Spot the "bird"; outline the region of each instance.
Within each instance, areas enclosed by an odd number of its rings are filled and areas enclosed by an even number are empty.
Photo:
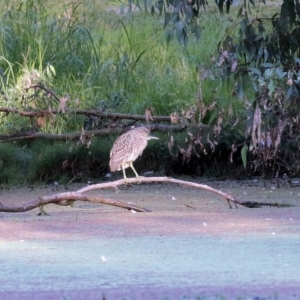
[[[148,143],[148,140],[155,139],[160,139],[150,135],[150,131],[147,127],[143,126],[142,127],[138,127],[126,132],[118,137],[115,141],[110,152],[110,160],[109,164],[111,172],[117,171],[122,169],[124,181],[127,185],[127,179],[125,169],[131,167],[137,178],[141,181],[140,177],[133,166],[133,162],[140,156],[141,156]]]

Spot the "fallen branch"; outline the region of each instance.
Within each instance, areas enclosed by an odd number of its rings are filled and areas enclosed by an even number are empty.
[[[18,140],[25,139],[29,139],[33,140],[37,139],[54,140],[60,140],[64,141],[69,140],[77,140],[82,136],[83,132],[81,131],[71,133],[61,134],[42,133],[40,132],[31,131],[29,132],[19,132],[15,134],[11,135],[0,135],[0,141],[5,142]],[[169,132],[181,132],[188,129],[197,129],[208,128],[209,126],[201,124],[184,123],[186,124],[177,125],[155,124],[148,125],[150,126],[152,132],[156,131]],[[84,133],[85,136],[90,137],[103,136],[111,134],[121,134],[129,129],[125,127],[123,128],[104,128],[96,130],[85,130]]]
[[[172,183],[187,186],[201,189],[210,191],[222,196],[226,199],[231,209],[232,207],[230,203],[230,202],[235,203],[236,207],[238,205],[236,204],[241,204],[243,202],[237,200],[232,196],[231,195],[219,190],[213,188],[207,185],[200,184],[192,182],[180,180],[175,179],[167,177],[141,177],[141,182],[145,183],[150,182],[159,182]],[[85,187],[77,191],[77,192],[82,193],[92,190],[97,189],[109,188],[113,188],[117,189],[119,185],[124,185],[124,181],[123,179],[112,182],[96,184]],[[130,184],[131,183],[137,183],[137,179],[135,178],[131,178],[126,181]]]
[[[100,197],[83,195],[85,193],[92,190],[99,189],[103,189],[112,188],[117,189],[119,186],[124,185],[124,179],[111,182],[90,185],[74,192],[66,192],[43,197],[23,203],[21,206],[6,206],[0,203],[0,211],[5,212],[22,212],[31,210],[40,207],[41,213],[45,214],[43,207],[48,204],[52,203],[62,205],[69,205],[71,201],[85,201],[110,205],[135,211],[140,212],[149,212],[150,210],[136,206],[132,205],[119,201],[108,199],[104,199]],[[231,196],[223,192],[212,188],[206,185],[183,181],[165,177],[141,177],[141,182],[166,182],[179,184],[194,187],[211,191],[221,195],[226,198],[230,206],[230,200],[234,203],[239,202]],[[137,179],[135,178],[128,179],[128,184],[133,183],[137,183]]]
[[[241,203],[241,205],[242,205],[249,208],[256,208],[268,206],[271,207],[292,207],[293,205],[285,203],[280,203],[274,202],[268,203],[264,202],[250,201],[246,201]]]
[[[43,206],[51,203],[66,206],[75,201],[86,201],[94,203],[105,204],[139,212],[150,212],[149,209],[133,205],[124,202],[96,196],[82,195],[90,190],[112,188],[117,190],[119,186],[124,185],[124,180],[120,179],[112,182],[108,182],[90,185],[73,192],[66,192],[43,197],[23,203],[21,206],[6,206],[0,203],[0,212],[22,212],[31,210],[39,207],[44,214]],[[219,195],[226,199],[231,209],[232,208],[231,203],[234,203],[237,208],[237,204],[251,208],[265,206],[285,207],[291,205],[286,205],[275,203],[269,203],[250,201],[240,201],[236,199],[231,195],[222,191],[213,188],[207,185],[186,181],[165,177],[141,177],[141,183],[159,182],[164,183],[172,183],[209,191]],[[138,183],[137,178],[128,178],[127,184]]]
[[[28,211],[40,207],[42,210],[44,205],[51,204],[56,204],[65,206],[70,205],[75,201],[85,201],[89,202],[109,205],[118,207],[123,208],[129,210],[133,210],[137,212],[151,212],[148,209],[133,205],[123,202],[111,199],[94,196],[83,195],[77,192],[67,192],[65,193],[55,194],[50,196],[46,196],[26,202],[19,206],[6,206],[0,203],[0,211],[5,212],[10,212],[15,213]]]
[[[90,109],[79,109],[65,108],[65,114],[73,114],[89,116],[101,117],[111,119],[127,119],[139,121],[145,121],[145,115],[124,114],[120,113],[108,113],[104,111],[94,109],[88,110]],[[50,109],[38,110],[28,111],[16,108],[6,107],[0,107],[0,112],[7,114],[11,113],[13,114],[17,114],[23,117],[39,117],[58,114],[62,114],[61,110],[53,108],[49,110]],[[171,122],[171,116],[151,116],[152,120],[156,122]]]

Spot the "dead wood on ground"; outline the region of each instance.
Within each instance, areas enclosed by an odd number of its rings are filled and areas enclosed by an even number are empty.
[[[18,206],[7,206],[0,203],[0,211],[5,212],[25,212],[39,207],[41,212],[44,213],[44,206],[50,203],[60,205],[69,205],[76,201],[84,201],[114,206],[138,212],[149,212],[152,210],[130,204],[124,202],[106,198],[100,196],[82,195],[91,190],[112,188],[117,190],[119,186],[124,185],[124,180],[120,179],[112,182],[108,182],[90,185],[73,192],[67,192],[46,196],[40,197],[37,199],[31,200]],[[141,183],[150,183],[152,182],[169,183],[177,184],[193,188],[206,190],[217,194],[226,199],[231,209],[232,208],[231,203],[234,203],[236,208],[238,204],[247,207],[251,208],[265,206],[276,206],[274,207],[291,206],[289,205],[280,205],[277,203],[269,203],[250,201],[246,201],[244,202],[236,199],[231,195],[222,191],[203,184],[175,179],[166,177],[141,177]],[[134,184],[138,183],[138,179],[134,178],[129,178],[127,181],[128,184]]]

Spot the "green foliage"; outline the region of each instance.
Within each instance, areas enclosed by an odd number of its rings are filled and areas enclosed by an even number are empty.
[[[70,142],[57,142],[53,143],[42,141],[37,141],[32,145],[31,150],[35,155],[30,169],[29,178],[30,181],[35,181],[52,183],[56,181],[60,183],[66,183],[72,180],[86,181],[89,179],[104,175],[107,171],[109,149],[111,145],[106,138],[99,140],[94,139],[90,147],[88,148],[81,144]]]
[[[169,42],[165,40],[166,31],[175,27],[183,32],[183,28],[196,20],[196,15],[190,5],[185,14],[185,25],[180,25],[171,20],[163,29],[161,25],[163,16],[140,13],[119,15],[113,12],[108,12],[93,1],[83,4],[50,4],[46,1],[28,1],[6,7],[0,27],[3,33],[0,37],[0,72],[2,69],[1,90],[3,96],[0,100],[2,106],[18,107],[26,110],[39,109],[55,109],[60,107],[60,103],[43,90],[30,87],[37,85],[43,86],[56,94],[59,100],[69,94],[67,108],[74,108],[110,110],[143,114],[147,107],[153,107],[156,114],[168,114],[172,111],[196,104],[195,97],[198,86],[197,68],[199,64],[209,60],[215,45],[226,29],[227,20],[213,15],[203,15],[201,22],[206,23],[206,32],[200,35],[203,43],[199,48],[199,37],[195,30],[200,30],[200,18],[194,26],[194,32],[187,43],[183,43],[179,33],[173,32],[175,39]],[[55,115],[48,119],[45,127],[39,129],[48,132],[59,133],[82,129],[81,117]],[[25,120],[19,116],[8,115],[8,117],[0,121],[4,132],[10,133],[25,130],[35,129],[34,120]],[[180,9],[175,7],[177,18],[181,17]],[[203,44],[211,50],[207,52]]]
[[[248,143],[250,152],[254,158],[253,167],[255,171],[260,170],[274,174],[282,169],[291,175],[298,173],[298,164],[295,164],[295,168],[291,167],[290,144],[296,144],[295,138],[299,131],[298,123],[300,86],[299,81],[299,57],[300,52],[298,2],[284,0],[281,6],[281,10],[270,17],[262,17],[250,18],[245,4],[239,9],[239,17],[244,10],[245,14],[239,23],[239,32],[228,32],[219,46],[220,55],[218,61],[224,75],[235,80],[236,95],[243,101],[245,116],[247,120],[244,124],[246,133],[244,142]],[[241,151],[242,160],[245,167],[246,163],[248,146],[244,145]],[[251,87],[249,90],[249,82],[251,82]]]
[[[15,146],[14,144],[0,144],[0,184],[17,184],[22,182],[27,175],[29,171],[30,165],[32,160],[32,156],[26,147]]]
[[[212,152],[220,140],[231,152],[237,144],[249,146],[248,154],[258,155],[262,161],[272,160],[280,153],[281,137],[299,135],[297,121],[299,110],[297,102],[300,95],[298,6],[297,2],[284,0],[280,11],[267,17],[259,15],[254,1],[249,2],[252,6],[246,7],[246,1],[239,7],[237,18],[216,13],[216,9],[206,7],[205,1],[176,0],[172,1],[129,1],[127,13],[125,4],[119,11],[119,1],[86,1],[82,3],[31,0],[16,2],[2,1],[2,17],[0,23],[0,106],[22,109],[27,111],[61,109],[61,113],[46,118],[44,126],[38,129],[36,119],[31,119],[12,114],[3,116],[0,120],[1,133],[16,133],[20,131],[40,131],[60,133],[93,128],[94,121],[91,116],[85,118],[72,113],[64,113],[64,107],[70,109],[96,109],[108,112],[137,113],[144,114],[146,108],[154,108],[154,115],[168,115],[173,112],[183,116],[190,122],[210,124],[214,132],[203,136],[203,143],[209,144]],[[78,175],[76,170],[84,170],[84,166],[78,166],[62,171],[64,161],[72,162],[85,161],[87,176],[95,174],[92,165],[100,162],[82,146],[69,148],[69,144],[58,144],[57,152],[53,150],[54,144],[40,145],[41,149],[30,174],[31,180],[53,181],[63,177],[71,179]],[[229,11],[231,1],[217,1],[218,9]],[[270,151],[261,151],[261,145],[268,145],[270,136],[272,141]],[[250,8],[256,10],[255,18],[249,18]],[[242,153],[244,165],[247,157]],[[45,91],[50,90],[57,98]]]

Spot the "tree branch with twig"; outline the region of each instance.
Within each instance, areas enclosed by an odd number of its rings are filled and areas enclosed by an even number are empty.
[[[123,179],[110,182],[108,182],[90,185],[73,192],[67,192],[46,196],[40,197],[36,199],[28,201],[18,206],[7,206],[0,203],[0,212],[9,212],[13,213],[29,211],[36,208],[40,208],[40,213],[45,214],[44,206],[50,204],[54,204],[67,206],[76,201],[83,201],[100,204],[104,204],[138,212],[152,212],[149,209],[130,204],[120,201],[99,196],[83,195],[85,193],[94,190],[112,188],[117,190],[119,186],[124,185],[124,180]],[[250,201],[243,202],[235,198],[231,195],[220,190],[211,187],[207,185],[165,177],[140,177],[141,183],[151,183],[155,182],[176,184],[193,188],[205,190],[216,194],[223,197],[228,203],[230,208],[232,208],[231,202],[237,207],[238,204],[247,207],[252,208],[264,206],[273,206],[277,207],[286,206],[292,206],[288,204],[269,203]],[[136,178],[127,178],[127,184],[138,183]]]

